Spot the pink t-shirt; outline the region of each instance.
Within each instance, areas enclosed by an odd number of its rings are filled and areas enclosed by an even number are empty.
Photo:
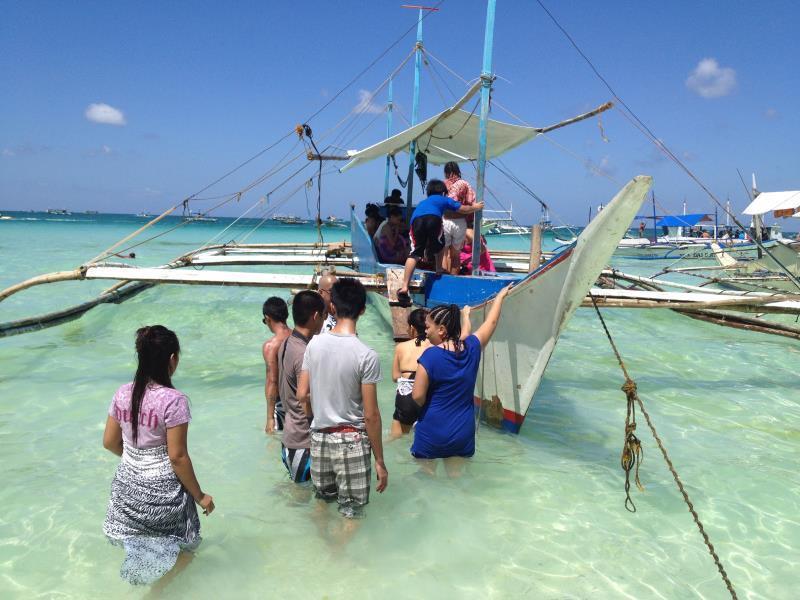
[[[132,438],[131,415],[131,398],[133,383],[128,383],[121,386],[115,394],[109,407],[108,414],[120,423],[125,443],[140,448],[150,448],[166,444],[166,429],[190,422],[191,416],[187,397],[176,389],[164,387],[157,384],[150,384],[146,389],[140,405],[137,443],[133,444]]]

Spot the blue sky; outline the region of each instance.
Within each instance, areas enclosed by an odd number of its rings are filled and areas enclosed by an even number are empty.
[[[114,2],[0,2],[0,209],[40,209],[51,207],[114,212],[158,211],[193,193],[282,136],[313,113],[414,23],[417,13],[383,0],[371,2]],[[741,210],[747,201],[736,171],[755,172],[764,191],[800,188],[800,117],[797,110],[800,6],[792,2],[549,2],[548,6],[631,108],[716,194]],[[509,153],[503,160],[530,188],[551,204],[558,221],[583,224],[590,206],[609,200],[623,181],[641,172],[655,175],[655,193],[665,210],[678,211],[685,198],[691,212],[713,211],[709,200],[685,174],[659,156],[654,147],[615,109],[602,116],[603,141],[597,118],[550,134],[568,152],[542,139]],[[535,2],[499,0],[495,36],[495,100],[529,123],[545,126],[598,105],[612,98]],[[481,65],[485,4],[476,0],[448,0],[425,23],[425,46],[432,54],[468,80],[478,76]],[[347,173],[327,175],[323,181],[322,213],[346,215],[348,204],[382,200],[384,167],[381,161]],[[367,73],[310,123],[320,136],[359,104],[360,92],[374,90],[414,47],[413,30]],[[421,117],[432,115],[465,86],[436,62],[423,70]],[[293,147],[293,137],[204,193],[204,197],[234,192],[267,171]],[[539,219],[539,206],[498,172],[489,170],[487,183],[506,206],[513,203],[516,220],[526,224]],[[364,147],[385,136],[385,119],[378,113],[367,113],[355,123],[345,147]],[[308,214],[305,191],[284,198],[314,172],[311,167],[270,197],[282,213]],[[400,113],[411,116],[411,63],[395,80],[395,99]],[[247,193],[238,205],[224,207],[218,214],[236,215],[280,182],[283,172]],[[614,181],[588,171],[586,161],[607,172]],[[495,107],[492,118],[514,121]],[[383,91],[374,102],[385,102]]]

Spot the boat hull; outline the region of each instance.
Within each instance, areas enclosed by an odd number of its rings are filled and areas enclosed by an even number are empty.
[[[475,401],[482,419],[492,425],[514,433],[518,432],[525,419],[560,335],[609,260],[614,250],[635,216],[652,182],[651,177],[637,177],[625,186],[597,218],[581,233],[576,242],[535,271],[522,278],[510,291],[504,303],[502,315],[494,335],[484,351],[475,390]],[[471,320],[474,331],[483,323],[489,307],[489,302],[483,302],[471,308]]]
[[[475,390],[475,400],[482,418],[491,425],[516,433],[522,425],[561,332],[607,264],[618,243],[629,227],[652,183],[652,177],[640,176],[628,183],[572,244],[535,270],[522,277],[510,275],[490,276],[438,276],[426,275],[422,293],[413,296],[417,303],[428,307],[443,304],[470,305],[472,326],[475,331],[485,319],[491,298],[501,289],[512,283],[516,284],[506,297],[502,315],[492,340],[484,351]],[[362,225],[353,212],[351,216],[352,247],[360,272],[377,273],[398,265],[383,265],[377,261],[373,246]]]

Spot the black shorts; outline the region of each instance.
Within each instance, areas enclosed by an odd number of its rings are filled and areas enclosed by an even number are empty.
[[[404,425],[413,425],[418,419],[421,408],[413,399],[411,394],[404,395],[397,392],[395,402],[395,410],[392,418]]]
[[[280,398],[276,398],[275,408],[273,413],[274,423],[274,427],[276,431],[282,431],[284,428],[285,411],[282,402]]]
[[[426,255],[431,259],[444,248],[442,218],[434,215],[425,215],[418,218],[414,219],[411,229],[411,250],[410,255],[418,259],[423,259]]]
[[[281,450],[282,460],[289,473],[290,478],[296,483],[303,483],[310,480],[310,449],[289,449],[282,445]]]

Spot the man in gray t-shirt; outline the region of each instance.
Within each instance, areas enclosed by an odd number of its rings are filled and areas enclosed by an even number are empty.
[[[325,310],[322,297],[316,292],[309,290],[303,290],[296,295],[292,304],[292,313],[295,326],[290,335],[280,346],[277,359],[280,370],[278,379],[280,395],[284,399],[285,413],[285,421],[282,439],[281,456],[290,476],[295,483],[304,483],[310,479],[310,415],[306,413],[303,404],[297,399],[297,388],[304,354],[309,340],[318,333],[323,322]]]
[[[318,335],[309,342],[303,360],[296,396],[314,416],[311,425],[311,476],[317,495],[326,500],[337,499],[340,513],[349,518],[360,516],[364,505],[368,503],[371,479],[371,451],[374,456],[378,480],[377,491],[383,493],[388,483],[388,474],[383,459],[381,418],[377,403],[376,384],[382,379],[378,354],[357,338],[356,323],[366,306],[366,291],[360,282],[352,278],[341,278],[333,286],[331,293],[331,309],[336,318],[336,326],[329,332]]]

